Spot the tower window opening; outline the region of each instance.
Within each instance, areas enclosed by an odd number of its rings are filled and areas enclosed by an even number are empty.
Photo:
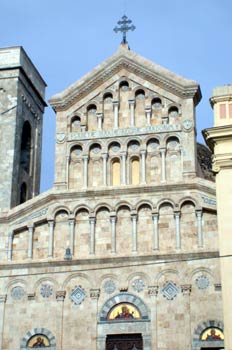
[[[28,174],[30,170],[31,154],[31,127],[28,121],[26,121],[23,126],[22,132],[21,145],[20,164],[23,169],[24,169]]]

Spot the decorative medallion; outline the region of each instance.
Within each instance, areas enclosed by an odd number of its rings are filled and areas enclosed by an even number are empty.
[[[56,139],[58,143],[62,143],[65,139],[65,134],[63,133],[57,133],[56,135]]]
[[[97,145],[92,148],[93,153],[97,154],[101,151],[101,147]]]
[[[137,279],[135,279],[132,283],[132,287],[136,292],[140,292],[144,290],[145,286],[145,284],[143,280],[139,278]]]
[[[132,142],[129,147],[130,147],[131,150],[135,151],[139,149],[139,144],[136,142]]]
[[[47,284],[42,284],[40,289],[40,293],[43,298],[49,298],[53,293],[53,287],[51,285]]]
[[[104,284],[103,286],[104,290],[107,294],[112,294],[116,289],[116,285],[114,281],[112,280],[107,280]]]
[[[24,289],[20,286],[19,286],[12,288],[11,293],[11,295],[12,299],[16,300],[20,300],[24,297],[25,293]]]
[[[74,303],[74,304],[78,305],[82,303],[86,296],[86,292],[84,290],[81,286],[76,286],[72,291],[70,298],[71,298],[71,299]]]
[[[198,277],[195,282],[196,282],[197,288],[203,290],[201,289],[206,289],[209,285],[209,280],[207,276],[203,275],[202,275]]]
[[[110,149],[114,152],[118,152],[120,149],[120,144],[115,142],[115,143],[112,144]]]
[[[192,121],[188,119],[187,119],[183,121],[183,127],[186,131],[190,131],[192,129],[192,125],[193,125]]]
[[[173,300],[177,295],[179,291],[179,289],[174,282],[170,281],[167,281],[164,285],[161,291],[164,297],[168,300]]]

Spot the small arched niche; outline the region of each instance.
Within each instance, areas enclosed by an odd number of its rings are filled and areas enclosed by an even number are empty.
[[[140,89],[136,91],[135,96],[135,97],[137,101],[141,101],[145,99],[145,91],[142,89]]]
[[[128,144],[128,150],[132,152],[139,151],[140,145],[140,143],[136,140],[131,140]]]
[[[82,119],[78,116],[74,116],[71,120],[71,132],[75,132],[80,130],[81,120]]]
[[[101,145],[97,143],[95,143],[91,145],[90,150],[90,155],[92,156],[96,156],[100,155],[101,149]]]
[[[168,113],[169,117],[175,117],[179,115],[179,110],[177,106],[172,106],[168,109]]]
[[[105,93],[103,97],[103,100],[104,104],[107,104],[112,102],[113,98],[113,97],[112,93],[108,93],[110,92],[106,93]]]
[[[160,98],[158,97],[156,97],[152,99],[151,103],[152,109],[157,110],[162,108],[162,102]]]
[[[128,91],[129,89],[129,83],[125,80],[124,80],[120,82],[119,87],[120,91]]]
[[[121,147],[119,143],[120,142],[113,141],[115,142],[112,142],[109,146],[109,152],[115,154],[119,152]]]
[[[158,150],[160,143],[159,145],[159,140],[158,140],[154,138],[150,139],[147,143],[147,148],[148,152],[153,152]]]
[[[70,152],[71,160],[74,161],[78,158],[79,158],[82,152],[82,147],[80,145],[76,145],[72,147]]]

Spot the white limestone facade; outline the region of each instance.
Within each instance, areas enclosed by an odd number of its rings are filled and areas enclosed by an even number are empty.
[[[201,99],[200,86],[195,82],[178,76],[130,51],[127,45],[120,45],[118,51],[111,57],[64,91],[52,97],[50,103],[56,113],[56,144],[55,181],[53,189],[4,212],[0,217],[0,256],[1,268],[0,291],[0,346],[2,350],[39,348],[39,342],[44,342],[47,349],[58,350],[78,349],[105,350],[143,349],[147,350],[223,348],[223,331],[215,189],[213,177],[207,165],[207,151],[196,143],[195,107]],[[213,329],[218,339],[209,334]]]

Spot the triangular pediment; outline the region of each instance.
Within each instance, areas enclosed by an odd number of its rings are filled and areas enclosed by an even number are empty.
[[[65,110],[86,96],[92,91],[123,69],[125,69],[129,72],[133,73],[145,80],[157,85],[165,90],[170,92],[181,98],[193,98],[196,105],[201,100],[201,93],[199,85],[195,81],[184,78],[152,62],[129,50],[127,46],[121,45],[116,53],[108,59],[96,67],[91,71],[60,93],[53,96],[49,101],[55,111]]]

